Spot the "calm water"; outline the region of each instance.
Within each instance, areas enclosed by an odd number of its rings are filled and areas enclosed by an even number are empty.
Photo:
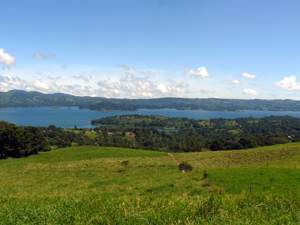
[[[54,109],[47,107],[42,108],[10,108],[0,109],[0,119],[21,126],[48,126],[52,124],[58,127],[67,128],[71,128],[76,125],[79,128],[87,128],[94,127],[93,125],[89,124],[91,119],[98,119],[104,117],[116,115],[131,114],[154,115],[158,115],[170,117],[184,117],[198,119],[225,118],[232,119],[230,118],[247,117],[251,116],[254,117],[259,118],[272,115],[279,116],[289,115],[295,117],[300,118],[300,112],[294,112],[286,111],[282,112],[274,111],[253,111],[231,112],[200,111],[188,110],[162,109],[142,109],[136,112],[120,111],[112,111],[106,112],[86,110],[80,110],[76,107],[63,107],[59,109]]]

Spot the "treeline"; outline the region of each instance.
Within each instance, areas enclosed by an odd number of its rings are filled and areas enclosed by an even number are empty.
[[[66,131],[58,128],[57,133],[46,132],[44,133],[53,145],[62,146],[57,140],[63,140],[70,145],[72,143],[78,145],[89,144],[101,146],[110,146],[161,151],[182,152],[192,152],[206,150],[222,150],[245,149],[268,145],[281,144],[300,140],[300,119],[288,116],[278,117],[272,116],[259,119],[251,117],[247,118],[227,119],[222,118],[207,120],[198,120],[183,118],[173,118],[170,120],[184,127],[177,132],[169,132],[157,130],[152,127],[143,127],[128,126],[122,122],[137,120],[143,124],[143,118],[146,120],[147,126],[155,123],[155,118],[161,122],[162,118],[158,116],[149,116],[133,115],[126,116],[116,116],[104,118],[103,122],[107,125],[99,128],[94,128],[94,135],[87,136],[93,132],[77,131],[77,135],[72,131]],[[148,123],[149,118],[153,119],[154,121]],[[114,126],[108,126],[110,121]],[[51,138],[49,135],[53,135],[52,140]]]
[[[79,146],[84,145],[100,145],[96,142],[97,140],[86,135],[86,129],[78,129],[76,128],[72,130],[68,130],[58,127],[55,126],[55,125],[51,125],[47,127],[38,127],[39,130],[43,133],[44,137],[48,140],[50,145],[56,148],[59,148],[70,147],[73,145]],[[96,131],[98,130],[100,129],[96,129]]]
[[[51,149],[47,140],[43,134],[39,129],[35,127],[30,127],[32,126],[22,128],[10,123],[1,120],[0,125],[0,158],[11,157],[21,157],[36,154],[40,151],[47,151],[51,150]]]
[[[170,118],[158,116],[125,115],[109,117],[96,121],[106,125],[101,128],[103,134],[108,132],[112,133],[110,138],[104,138],[99,142],[103,145],[134,148],[138,148],[154,150],[169,151],[182,151],[186,152],[195,151],[201,151],[202,149],[217,150],[226,150],[251,148],[261,146],[286,143],[293,141],[299,141],[300,133],[300,119],[287,116],[276,117],[272,116],[259,119],[253,117],[232,119],[225,119],[221,118],[208,120],[197,120],[185,118]],[[182,128],[177,132],[167,132],[157,130],[150,126],[160,127],[173,126]],[[130,132],[133,135],[123,135]],[[110,123],[115,126],[109,126]],[[139,125],[137,128],[133,125]]]
[[[165,129],[176,129],[193,128],[197,128],[201,126],[202,121],[193,119],[189,119],[185,117],[177,118],[168,117],[153,115],[147,115],[131,114],[129,115],[125,115],[105,117],[100,119],[96,119],[91,121],[91,124],[104,125],[113,125],[122,126],[145,127],[149,127]]]
[[[101,146],[109,146],[139,149],[174,152],[197,152],[205,150],[223,150],[246,149],[262,146],[287,143],[291,141],[299,140],[299,138],[292,140],[283,134],[275,134],[264,136],[234,137],[233,136],[220,138],[205,138],[195,131],[187,130],[183,130],[180,132],[170,132],[160,131],[153,128],[129,128],[116,127],[112,128],[102,128],[102,132],[100,137],[95,143]],[[127,137],[124,133],[131,133],[132,137]],[[109,131],[110,135],[107,134]]]
[[[48,127],[21,127],[5,122],[0,122],[0,157],[20,157],[38,153],[40,151],[47,151],[51,149],[49,145],[58,148],[83,145],[108,146],[171,152],[193,152],[207,150],[225,150],[254,148],[254,147],[294,142],[300,140],[300,119],[288,116],[278,117],[272,116],[259,119],[251,117],[247,118],[227,119],[222,118],[206,120],[198,120],[183,118],[173,118],[170,120],[155,116],[145,116],[135,115],[135,119],[131,116],[117,117],[110,117],[105,119],[105,121],[110,121],[117,125],[111,126],[108,125],[91,129],[64,129],[51,125]],[[183,128],[175,132],[171,132],[161,131],[153,128],[150,124],[157,126],[156,122],[164,121],[165,119],[169,125],[179,124]],[[149,123],[149,127],[143,127],[127,126],[121,123],[116,124],[120,119],[125,120],[137,119],[140,121],[134,123],[143,123],[143,118],[148,122],[149,117],[154,120]]]
[[[221,138],[215,139],[208,143],[207,146],[210,150],[214,151],[225,150],[229,150],[246,149],[258,147],[279,144],[283,144],[292,141],[288,139],[286,135],[282,134],[275,134],[273,135],[262,136],[262,135],[258,136],[242,137],[235,141],[231,139]]]
[[[253,117],[229,119],[219,118],[207,120],[203,120],[189,119],[184,117],[180,118],[176,118],[152,115],[151,116],[145,115],[138,115],[132,114],[128,115],[112,116],[94,120],[91,121],[92,124],[98,124],[102,126],[111,126],[134,127],[138,127],[168,129],[174,128],[175,129],[189,129],[196,130],[201,136],[209,138],[218,136],[227,137],[231,135],[237,136],[240,135],[246,136],[251,135],[267,135],[273,132],[272,134],[279,133],[286,133],[290,135],[298,134],[300,127],[300,119],[289,116],[271,116],[258,119]]]

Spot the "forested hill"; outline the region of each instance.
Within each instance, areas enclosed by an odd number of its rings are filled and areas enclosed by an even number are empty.
[[[99,111],[137,111],[137,108],[133,106],[129,105],[131,104],[114,103],[107,101],[105,101],[97,104],[84,106],[79,107],[81,108],[79,109],[87,109]]]
[[[84,107],[93,110],[109,110],[109,106],[111,106],[111,110],[124,110],[131,111],[126,109],[126,107],[134,108],[131,110],[144,109],[156,109],[171,108],[179,110],[196,110],[219,111],[230,111],[251,110],[255,110],[286,111],[300,111],[300,101],[290,100],[261,100],[257,99],[253,100],[231,99],[220,99],[212,98],[208,99],[188,98],[161,98],[157,99],[107,99],[106,102],[108,104],[91,105]]]
[[[49,94],[45,94],[38,92],[28,92],[22,91],[15,90],[7,92],[0,92],[0,108],[13,107],[37,107],[60,106],[78,106],[86,104],[96,104],[102,101],[105,98],[81,97],[61,93]]]
[[[285,111],[300,111],[300,101],[290,100],[264,100],[256,99],[252,100],[234,99],[221,99],[211,98],[207,99],[189,98],[168,98],[146,99],[108,99],[100,97],[80,97],[61,93],[49,94],[45,94],[38,92],[29,92],[14,90],[15,91],[4,92],[0,92],[0,108],[11,107],[37,107],[60,106],[79,106],[83,109],[100,110],[98,111],[112,110],[134,111],[138,109],[156,109],[171,108],[179,110],[197,110],[220,111],[258,110]]]

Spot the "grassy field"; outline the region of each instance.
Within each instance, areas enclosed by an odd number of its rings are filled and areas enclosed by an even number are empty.
[[[150,151],[105,147],[84,146],[59,149],[20,159],[8,159],[0,161],[0,224],[200,224],[300,224],[300,172],[299,168],[300,152],[300,143],[293,143],[246,150],[213,152],[187,153],[178,153],[174,155],[179,162],[188,161],[194,168],[193,172],[183,173],[178,170],[178,166],[166,153]],[[128,161],[128,167],[121,166],[123,161]],[[203,176],[205,170],[208,175],[205,180]],[[250,184],[252,192],[250,195]]]

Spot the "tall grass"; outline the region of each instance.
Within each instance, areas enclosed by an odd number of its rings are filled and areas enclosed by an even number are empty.
[[[300,171],[297,167],[300,156],[300,144],[287,144],[240,151],[189,153],[174,154],[179,162],[186,161],[192,164],[194,171],[187,173],[182,173],[178,168],[177,164],[165,153],[139,150],[86,146],[59,149],[26,158],[1,160],[0,165],[0,224],[295,224],[300,223],[299,204]],[[122,161],[129,161],[128,166],[125,171]],[[209,175],[204,180],[203,173],[204,168]],[[252,185],[252,194],[248,193],[250,184]]]
[[[284,198],[279,197],[275,195],[256,195],[242,194],[234,197],[226,195],[221,196],[195,197],[184,198],[180,197],[176,198],[156,198],[150,195],[142,197],[108,198],[102,197],[98,195],[87,197],[63,197],[35,199],[24,199],[22,200],[10,198],[1,199],[0,222],[4,224],[108,224],[296,224],[300,222],[299,208],[300,204],[298,195],[289,195]]]
[[[277,168],[255,167],[250,168],[242,168],[224,169],[210,170],[211,178],[217,186],[224,188],[227,193],[231,193],[238,194],[243,192],[243,190],[249,190],[251,185],[253,192],[258,193],[275,193],[278,195],[284,195],[291,192],[293,193],[297,192],[300,193],[300,170],[292,168]]]

